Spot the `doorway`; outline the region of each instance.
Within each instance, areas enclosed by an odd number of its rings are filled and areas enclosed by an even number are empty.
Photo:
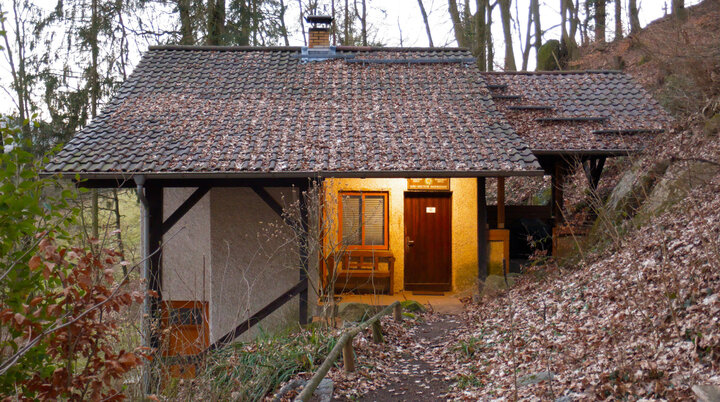
[[[406,192],[404,200],[405,253],[404,264],[404,288],[408,290],[429,291],[451,291],[451,204],[451,193],[422,193]]]

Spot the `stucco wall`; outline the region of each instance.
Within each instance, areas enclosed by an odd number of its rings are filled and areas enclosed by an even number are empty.
[[[213,188],[211,192],[210,212],[212,229],[211,234],[212,265],[211,342],[223,335],[296,284],[299,278],[297,246],[292,239],[292,232],[275,213],[255,192],[248,188]],[[298,297],[291,301],[275,312],[242,337],[247,339],[257,333],[260,327],[266,330],[274,330],[298,321]],[[290,204],[295,197],[290,189],[268,188],[268,192],[280,203],[284,203],[281,194],[285,193],[285,203]]]
[[[210,279],[211,267],[210,232],[210,193],[208,193],[170,229],[163,239],[162,261],[163,267],[162,284],[163,296],[164,300],[178,300],[182,301],[199,300],[210,301]],[[192,188],[165,188],[163,195],[163,219],[167,219],[196,189]]]
[[[477,236],[476,179],[472,178],[453,178],[450,182],[452,194],[452,285],[453,291],[462,291],[473,285],[477,276]],[[389,248],[395,257],[394,292],[403,290],[404,275],[404,194],[407,189],[407,179],[326,179],[325,184],[327,209],[332,212],[329,218],[337,220],[337,194],[341,191],[375,191],[388,192],[389,200]],[[337,230],[330,233],[331,238],[327,243],[335,243],[337,236]]]

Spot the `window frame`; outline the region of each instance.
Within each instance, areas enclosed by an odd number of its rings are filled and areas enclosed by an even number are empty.
[[[348,196],[360,196],[362,209],[360,213],[361,219],[361,232],[360,236],[362,245],[344,245],[349,250],[388,250],[390,246],[389,243],[389,193],[385,191],[339,191],[338,196],[339,206],[338,210],[339,220],[338,231],[339,241],[342,242],[343,236],[343,197]],[[366,204],[364,200],[366,196],[379,196],[383,197],[384,212],[383,233],[383,244],[379,245],[365,245],[365,208]]]

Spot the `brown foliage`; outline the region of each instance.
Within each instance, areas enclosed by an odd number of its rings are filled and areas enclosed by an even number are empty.
[[[49,376],[39,372],[32,373],[31,377],[18,385],[20,399],[120,400],[124,398],[116,381],[129,371],[141,364],[141,357],[145,356],[142,350],[130,351],[123,350],[117,351],[119,312],[135,302],[141,303],[145,295],[137,291],[127,292],[122,289],[123,283],[114,283],[115,267],[121,263],[121,255],[113,250],[103,249],[100,253],[73,247],[58,246],[53,238],[45,237],[39,244],[37,255],[32,257],[29,266],[33,271],[41,270],[46,284],[24,307],[21,314],[0,303],[0,322],[2,326],[14,329],[23,334],[16,342],[29,348],[42,347],[55,368]]]

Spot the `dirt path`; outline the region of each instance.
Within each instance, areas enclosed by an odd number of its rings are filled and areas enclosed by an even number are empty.
[[[394,363],[393,371],[397,373],[396,379],[383,388],[375,390],[361,398],[360,401],[431,401],[442,400],[452,384],[451,379],[445,377],[445,364],[439,356],[441,350],[453,346],[455,342],[452,332],[461,326],[461,315],[437,315],[427,322],[418,326],[414,331],[414,335],[417,345],[404,351],[401,358]]]

